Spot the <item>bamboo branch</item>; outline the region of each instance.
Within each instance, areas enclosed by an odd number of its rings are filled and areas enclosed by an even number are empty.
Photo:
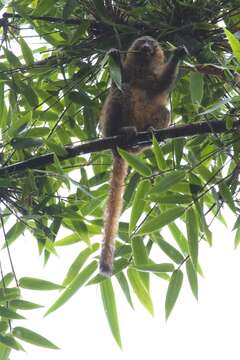
[[[152,132],[146,132],[139,132],[132,140],[127,139],[122,135],[105,138],[92,141],[82,144],[74,146],[66,146],[65,148],[66,154],[59,157],[61,161],[85,154],[94,152],[98,152],[109,149],[113,149],[117,146],[122,147],[129,148],[133,146],[144,146],[152,144]],[[187,125],[171,126],[173,127],[157,130],[153,132],[158,142],[168,139],[195,136],[193,135],[223,133],[228,131],[225,124],[225,121],[220,121],[214,120],[214,121],[195,123]],[[54,163],[54,153],[47,153],[47,154],[36,157],[4,167],[0,169],[0,177],[15,173],[21,172],[30,169],[42,168]],[[240,120],[234,121],[232,131],[240,127]]]

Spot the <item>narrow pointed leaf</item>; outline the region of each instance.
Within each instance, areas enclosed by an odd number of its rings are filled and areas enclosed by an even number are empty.
[[[191,259],[189,258],[186,263],[186,268],[188,280],[191,288],[192,292],[196,299],[198,299],[198,282],[197,273],[195,269],[192,264]]]
[[[106,280],[100,283],[100,287],[102,300],[106,316],[113,336],[120,348],[122,348],[121,338],[120,333],[119,324],[116,305],[114,290],[113,291],[112,283],[110,279],[106,279]]]
[[[147,310],[152,316],[153,314],[153,306],[151,298],[149,293],[145,286],[139,273],[135,269],[131,268],[129,268],[127,274],[128,272],[128,277],[131,285],[135,293],[139,300],[142,304]]]
[[[151,174],[151,170],[149,166],[142,160],[139,157],[135,155],[133,155],[126,151],[122,149],[118,148],[118,151],[122,158],[126,160],[131,167],[143,176],[150,176]]]
[[[153,153],[154,153],[157,164],[159,170],[165,170],[167,166],[162,150],[160,145],[156,139],[155,135],[154,137],[153,135]]]
[[[177,249],[167,242],[161,237],[160,237],[158,238],[157,239],[157,243],[158,245],[167,256],[175,262],[175,263],[180,264],[184,261],[184,257]]]
[[[183,280],[183,274],[181,270],[178,270],[173,273],[169,283],[166,297],[165,306],[165,315],[167,320],[169,316],[172,311],[175,304],[179,295],[179,291],[180,292]]]
[[[33,331],[23,327],[15,327],[12,332],[13,336],[18,338],[24,341],[32,344],[37,346],[52,349],[59,349],[57,346],[44,337],[40,335]]]
[[[58,290],[63,288],[63,286],[41,279],[29,277],[24,277],[19,280],[19,286],[22,288],[34,290],[46,291],[53,290]]]
[[[148,257],[146,248],[144,244],[143,238],[139,237],[134,237],[131,242],[133,254],[134,265],[145,264],[149,263],[148,262]],[[141,273],[138,275],[140,275],[145,286],[148,291],[149,291],[149,274],[145,273],[146,274]]]
[[[126,277],[123,272],[118,272],[120,273],[116,274],[116,277],[126,298],[131,307],[133,308],[133,304],[132,302],[130,290],[128,282]]]
[[[75,259],[69,269],[65,278],[63,282],[63,285],[64,287],[68,285],[75,277],[79,272],[82,267],[90,255],[95,252],[99,248],[99,244],[95,243],[97,244],[93,244],[92,247],[87,248],[84,250],[80,252],[80,253]]]
[[[129,225],[129,234],[131,234],[135,227],[141,215],[142,215],[145,204],[145,198],[149,192],[149,190],[151,185],[149,181],[148,180],[144,180],[139,183],[139,184],[136,191],[133,202],[132,208]]]
[[[199,232],[198,227],[198,223],[194,209],[192,207],[187,210],[186,215],[186,223],[188,240],[189,252],[192,262],[195,268],[197,267],[198,259],[198,236]]]
[[[18,350],[16,351],[23,350],[22,346],[11,336],[7,335],[6,336],[0,335],[0,343],[6,346],[11,349]]]
[[[48,310],[45,315],[45,316],[55,311],[60,307],[64,305],[79,289],[80,287],[84,285],[89,278],[95,271],[97,268],[97,261],[94,261],[88,265],[84,270],[77,275],[56,301]]]
[[[11,308],[25,310],[31,310],[43,307],[42,305],[37,304],[24,300],[19,299],[17,300],[13,300],[9,302],[9,305]]]
[[[0,316],[7,319],[12,320],[16,320],[25,319],[24,317],[12,310],[8,308],[1,306],[0,307]]]
[[[234,55],[240,64],[240,42],[229,30],[225,29],[224,28],[224,32],[232,49]]]
[[[162,263],[158,264],[141,264],[133,266],[132,267],[140,271],[146,272],[173,272],[174,270],[174,265],[169,263]]]
[[[170,189],[170,188],[183,180],[185,176],[185,172],[180,170],[176,170],[166,175],[161,175],[155,185],[154,185],[152,189],[152,193],[157,193],[162,192],[166,193],[167,190]]]
[[[168,210],[155,217],[145,221],[141,227],[139,229],[136,234],[137,235],[141,235],[153,232],[154,231],[158,230],[167,225],[171,223],[178,218],[184,213],[185,209],[180,207],[176,207]]]

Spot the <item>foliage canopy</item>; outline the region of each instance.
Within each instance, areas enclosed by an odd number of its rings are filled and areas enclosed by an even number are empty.
[[[96,258],[98,254],[104,204],[109,188],[108,182],[111,166],[111,155],[109,151],[58,161],[65,152],[64,146],[94,139],[99,136],[98,117],[111,77],[116,80],[118,69],[109,61],[107,51],[115,46],[124,53],[133,40],[144,34],[156,37],[168,55],[174,46],[187,45],[190,55],[181,67],[180,75],[171,97],[172,124],[188,124],[201,121],[224,120],[228,130],[223,134],[197,135],[190,138],[172,139],[160,146],[153,138],[153,148],[137,158],[127,155],[130,167],[124,199],[124,211],[131,209],[129,222],[121,222],[115,257],[114,274],[128,302],[132,307],[132,291],[150,314],[153,310],[149,283],[152,275],[169,282],[166,298],[166,319],[170,315],[181,289],[183,276],[187,277],[194,296],[198,296],[197,276],[202,273],[198,258],[202,240],[212,244],[211,223],[216,220],[226,224],[221,210],[226,203],[236,217],[236,246],[240,243],[239,190],[239,154],[240,144],[238,131],[232,131],[233,121],[239,119],[240,79],[238,74],[240,63],[239,25],[240,21],[239,0],[128,1],[78,0],[14,0],[6,6],[2,5],[1,31],[0,98],[1,162],[2,167],[50,152],[54,152],[54,164],[14,173],[0,178],[1,230],[5,239],[6,255],[10,256],[11,246],[21,235],[30,232],[37,241],[40,256],[47,262],[60,246],[67,246],[79,242],[79,254],[70,266],[62,284],[26,277],[17,279],[12,263],[12,273],[4,274],[0,290],[0,359],[8,359],[11,349],[22,350],[19,340],[50,348],[57,348],[53,343],[31,330],[20,327],[9,327],[9,323],[22,318],[17,311],[34,309],[40,306],[21,298],[21,288],[46,291],[62,289],[60,296],[47,312],[55,311],[85,284],[100,284],[102,300],[113,336],[121,347],[121,340],[112,279],[107,279],[99,275]],[[61,239],[61,230],[64,226],[70,234]],[[159,254],[156,262],[152,255],[155,250]],[[168,228],[168,233],[161,231]]]

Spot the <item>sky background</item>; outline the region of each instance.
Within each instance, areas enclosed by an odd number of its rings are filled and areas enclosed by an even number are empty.
[[[168,321],[165,321],[164,310],[164,305],[167,283],[152,276],[151,286],[155,312],[154,317],[150,316],[133,295],[135,311],[130,308],[116,282],[115,287],[121,330],[123,346],[123,352],[118,348],[113,339],[108,326],[102,306],[99,287],[95,286],[83,288],[67,303],[54,313],[43,319],[43,315],[46,310],[19,312],[25,315],[29,320],[15,322],[15,325],[24,326],[44,335],[61,348],[61,350],[47,350],[23,343],[26,353],[14,352],[10,359],[19,360],[36,360],[49,359],[53,360],[80,359],[103,359],[126,360],[135,359],[142,360],[154,356],[165,359],[172,360],[178,358],[186,360],[198,360],[215,358],[221,360],[228,358],[232,360],[239,359],[240,297],[240,249],[234,251],[233,240],[234,234],[230,232],[232,220],[228,231],[217,222],[213,228],[214,234],[214,243],[212,249],[203,241],[200,245],[200,262],[204,272],[204,278],[199,280],[199,299],[198,303],[193,297],[186,278],[177,303]],[[33,276],[61,283],[68,268],[80,249],[79,243],[69,247],[59,248],[58,257],[52,257],[45,268],[43,268],[35,240],[27,236],[18,241],[10,248],[18,278],[22,276]],[[58,296],[58,292],[50,292],[30,291],[26,290],[24,298],[44,305],[48,307],[53,303]],[[231,220],[231,214],[227,213],[226,218]],[[5,269],[7,269],[7,257],[5,257]]]

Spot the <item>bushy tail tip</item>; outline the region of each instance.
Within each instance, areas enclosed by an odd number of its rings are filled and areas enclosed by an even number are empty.
[[[99,267],[100,273],[102,275],[106,277],[110,277],[112,274],[112,265],[110,265],[106,263],[101,259]]]

